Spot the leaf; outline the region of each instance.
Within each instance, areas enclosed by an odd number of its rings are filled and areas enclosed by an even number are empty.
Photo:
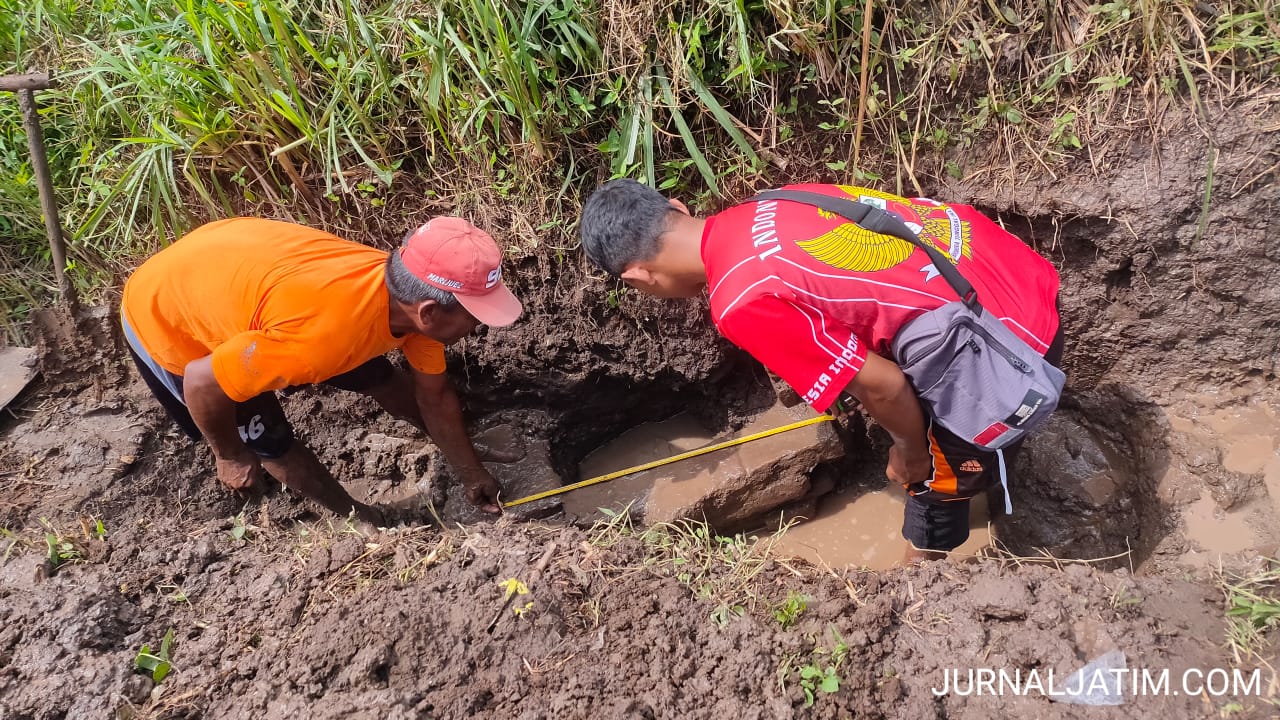
[[[174,636],[174,632],[173,628],[169,628],[163,638],[159,656],[166,661],[171,658],[171,652]]]
[[[151,675],[154,682],[159,683],[169,674],[172,668],[171,663],[167,660],[152,654],[148,645],[144,645],[135,659],[135,668]]]
[[[499,582],[499,586],[505,590],[505,598],[509,598],[515,595],[525,595],[529,593],[528,587],[521,581],[515,578],[509,578]]]
[[[839,677],[835,674],[834,669],[828,667],[828,674],[824,677],[820,686],[821,690],[826,693],[833,693],[838,691],[840,683]]]
[[[817,667],[810,665],[801,668],[800,673],[802,679],[812,679],[821,675],[821,671]]]
[[[751,161],[754,165],[759,163],[759,157],[740,129],[732,116],[714,97],[696,74],[691,72],[688,77],[688,81],[691,87],[707,109],[735,143]]]
[[[656,68],[656,73],[655,77],[664,100],[670,110],[671,116],[684,143],[686,150],[711,190],[718,194],[719,190],[715,175],[706,158],[700,150],[690,128],[681,112],[662,65],[658,64]]]

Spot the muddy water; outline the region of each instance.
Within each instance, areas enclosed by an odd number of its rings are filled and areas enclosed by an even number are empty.
[[[864,567],[877,570],[889,568],[901,562],[906,545],[901,536],[904,497],[897,488],[867,492],[864,488],[849,488],[820,499],[815,516],[797,523],[785,533],[774,549],[779,556],[801,558],[819,565],[835,567]],[[726,464],[737,462],[732,448],[621,478],[564,496],[565,512],[574,517],[590,517],[601,507],[621,507],[631,499],[645,496],[651,487],[650,503],[679,503],[675,495],[703,485],[695,480],[711,473],[727,471]],[[590,454],[580,465],[580,475],[587,479],[708,445],[718,439],[686,414],[679,414],[665,421],[641,424]],[[973,503],[970,540],[956,552],[961,556],[971,555],[990,544],[985,501],[981,498]]]
[[[883,570],[901,563],[907,542],[900,535],[906,494],[895,486],[882,490],[868,491],[852,488],[828,495],[819,502],[816,516],[789,529],[774,548],[779,555],[796,557],[833,568],[850,567]],[[971,503],[969,540],[954,552],[953,557],[969,557],[991,543],[985,497],[980,497]]]
[[[1256,533],[1247,521],[1245,512],[1223,512],[1207,493],[1188,508],[1183,517],[1187,527],[1188,537],[1206,551],[1211,557],[1217,554],[1230,554],[1239,552],[1256,546],[1259,541]]]
[[[1191,564],[1216,564],[1221,557],[1267,546],[1275,542],[1275,517],[1280,511],[1280,404],[1274,394],[1263,387],[1240,387],[1185,395],[1167,409],[1168,420],[1178,442],[1209,450],[1209,460],[1228,472],[1261,477],[1267,499],[1257,498],[1224,511],[1209,493],[1200,489],[1198,498],[1193,493],[1201,486],[1194,474],[1171,469],[1164,482],[1168,494],[1184,489],[1194,500],[1185,506],[1182,516],[1187,538],[1193,547],[1184,559]]]
[[[563,501],[566,513],[575,518],[595,517],[599,508],[618,509],[634,499],[647,495],[650,488],[661,491],[665,498],[677,503],[681,494],[704,484],[690,481],[715,472],[723,462],[733,462],[734,449],[725,449],[687,460],[627,476],[567,494]],[[711,444],[717,438],[686,413],[682,413],[664,421],[645,423],[629,430],[588,455],[579,465],[579,473],[582,479],[592,478],[626,468],[665,458]]]

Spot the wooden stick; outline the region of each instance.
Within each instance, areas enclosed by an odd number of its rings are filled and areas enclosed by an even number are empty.
[[[41,73],[32,73],[17,75],[10,75],[0,76],[0,91],[39,90],[49,89],[56,86],[56,82],[48,71]]]
[[[66,247],[59,220],[53,185],[38,115],[38,107],[33,89],[25,88],[18,91],[18,98],[26,129],[29,149],[51,251],[53,268],[61,299],[73,315],[78,311],[78,301],[75,290],[65,272],[66,264]],[[45,81],[49,80],[46,72]]]
[[[854,141],[853,163],[857,169],[860,150],[860,142],[863,130],[868,92],[868,68],[871,28],[873,15],[872,0],[866,0],[863,20],[862,47],[859,96],[859,102]]]

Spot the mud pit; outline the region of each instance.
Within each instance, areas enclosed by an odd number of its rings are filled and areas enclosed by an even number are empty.
[[[1275,390],[1280,341],[1280,256],[1273,212],[1280,190],[1256,163],[1277,153],[1276,138],[1246,124],[1218,129],[1215,186],[1221,191],[1199,233],[1206,149],[1190,135],[1132,148],[1130,163],[1105,169],[1107,182],[1047,179],[1015,191],[957,184],[929,189],[937,197],[978,203],[1060,265],[1071,396],[1050,430],[1028,445],[1014,472],[1014,516],[995,525],[1011,555],[872,572],[840,566],[882,563],[861,553],[818,567],[787,559],[786,543],[823,545],[822,519],[781,541],[716,540],[691,528],[654,534],[617,522],[591,530],[562,521],[557,501],[534,504],[522,519],[486,520],[466,508],[435,449],[364,400],[335,391],[305,391],[285,403],[302,437],[353,488],[425,521],[429,500],[446,523],[363,534],[279,489],[245,502],[215,487],[208,453],[174,433],[118,355],[108,312],[72,328],[49,321],[40,378],[10,405],[0,429],[0,718],[113,717],[850,717],[1207,717],[1241,706],[1235,717],[1268,717],[1278,688],[1268,672],[1259,696],[1132,697],[1112,712],[1033,697],[933,696],[948,668],[1053,669],[1061,678],[1112,648],[1123,650],[1129,668],[1255,668],[1224,650],[1223,602],[1212,568],[1248,570],[1280,543],[1280,401]],[[532,256],[512,273],[530,311],[523,327],[470,340],[451,360],[478,434],[524,454],[519,463],[493,466],[514,496],[589,474],[589,453],[634,428],[680,414],[709,437],[739,433],[775,401],[764,371],[713,337],[697,304],[672,307],[632,297],[610,304],[606,286]],[[858,516],[883,520],[878,530],[851,524],[852,543],[864,549],[895,535],[900,518],[882,474],[886,439],[874,428],[855,426],[843,440],[849,460],[819,462],[785,512],[817,515],[848,500]],[[174,672],[158,686],[131,670],[140,646],[155,646],[172,627]],[[841,688],[805,709],[800,667],[835,668]],[[523,615],[500,611],[506,578],[527,581],[532,604]],[[48,532],[70,543],[75,554],[53,572],[46,560]],[[773,615],[793,593],[809,598],[789,628]],[[534,567],[554,545],[546,570]]]

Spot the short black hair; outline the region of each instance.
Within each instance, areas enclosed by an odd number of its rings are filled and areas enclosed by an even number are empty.
[[[385,283],[392,298],[399,302],[409,305],[415,305],[426,300],[432,300],[447,308],[459,303],[454,294],[426,283],[408,270],[400,254],[400,249],[396,248],[389,252],[385,270]]]
[[[664,197],[653,188],[628,178],[621,178],[607,182],[593,193],[584,207],[580,223],[580,231],[583,248],[590,261],[613,276],[618,276],[632,263],[654,259],[660,250],[659,237],[666,231],[668,214],[675,211]]]

